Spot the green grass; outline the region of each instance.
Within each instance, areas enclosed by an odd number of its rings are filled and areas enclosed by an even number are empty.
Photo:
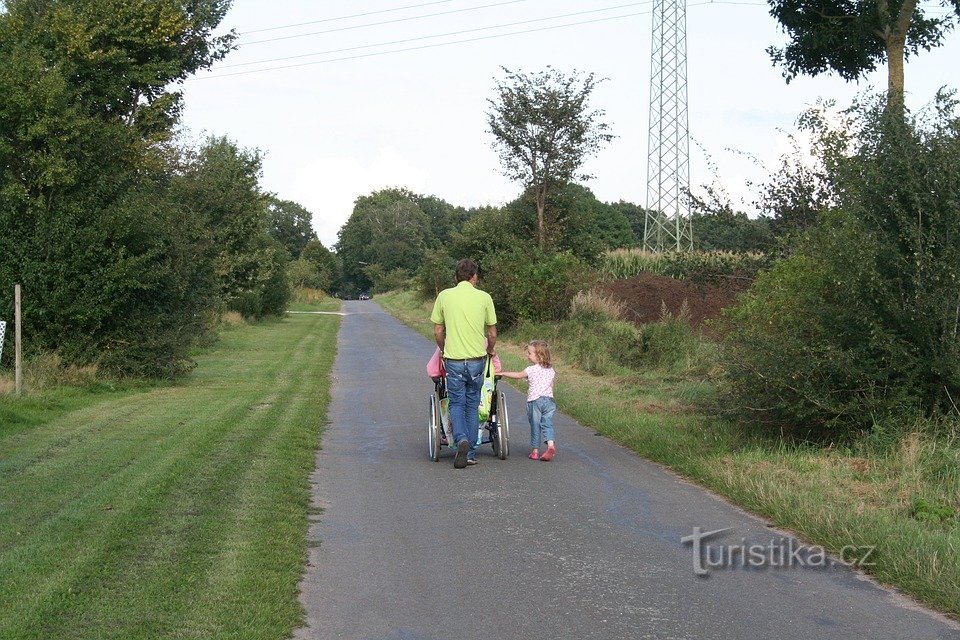
[[[3,398],[0,403],[0,469],[0,633],[3,640],[77,638],[284,638],[303,621],[296,588],[305,562],[310,473],[329,396],[329,371],[334,359],[338,316],[294,315],[287,318],[226,330],[213,349],[199,356],[196,370],[186,383],[145,389],[53,389],[22,399]]]
[[[786,443],[705,414],[699,407],[716,399],[716,390],[709,371],[699,364],[685,372],[673,366],[631,372],[621,368],[617,375],[595,376],[565,363],[562,345],[554,351],[557,372],[556,395],[560,409],[583,424],[698,483],[816,544],[838,553],[846,546],[876,546],[872,566],[862,567],[877,578],[954,617],[960,617],[960,469],[960,422],[933,437],[921,424],[892,446],[874,446],[870,441],[830,448],[799,443]],[[404,291],[378,296],[379,304],[424,335],[432,338],[432,326],[427,320],[431,304],[421,302],[414,293]],[[534,337],[535,327],[501,334],[497,348],[506,368],[523,367],[521,341]],[[704,522],[706,527],[722,524]]]

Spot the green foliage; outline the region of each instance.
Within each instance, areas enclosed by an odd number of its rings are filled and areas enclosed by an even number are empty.
[[[231,298],[228,307],[250,318],[261,318],[267,316],[277,316],[283,313],[292,296],[292,290],[287,273],[287,266],[289,259],[286,249],[278,242],[266,235],[261,235],[258,239],[251,256],[255,260],[256,268],[249,272],[249,281],[240,293]]]
[[[533,248],[509,250],[489,257],[484,286],[489,291],[495,302],[499,324],[508,326],[519,321],[538,322],[559,320],[567,316],[571,301],[578,291],[587,289],[594,283],[595,277],[589,266],[569,252],[549,253]]]
[[[775,241],[770,219],[765,217],[750,218],[746,213],[734,210],[728,205],[713,207],[706,205],[703,201],[695,199],[694,211],[690,214],[694,237],[694,244],[700,252],[715,252],[720,251],[742,253],[752,253],[769,251],[773,246]]]
[[[774,63],[783,67],[787,82],[802,73],[813,76],[832,71],[849,81],[860,79],[886,60],[889,68],[889,93],[901,108],[904,88],[903,71],[904,58],[940,46],[946,33],[954,27],[955,15],[930,12],[914,0],[907,0],[900,3],[879,4],[871,0],[863,0],[825,5],[818,0],[769,0],[772,15],[787,33],[789,43],[782,47],[769,47],[767,51]],[[946,0],[943,5],[960,15],[960,0]]]
[[[223,0],[203,0],[186,4],[172,1],[10,0],[0,17],[0,188],[0,308],[7,309],[15,281],[24,285],[24,328],[26,353],[54,352],[66,367],[98,364],[100,370],[119,375],[176,376],[190,369],[189,349],[209,331],[210,311],[231,288],[223,276],[233,274],[234,247],[218,250],[235,237],[225,229],[237,198],[218,209],[216,192],[256,191],[256,176],[205,170],[215,164],[214,144],[197,155],[182,151],[171,143],[180,108],[180,95],[169,88],[226,54],[234,35],[211,36],[230,4]],[[262,221],[264,208],[256,193],[257,214]],[[237,231],[252,238],[255,225]]]
[[[960,127],[952,112],[952,103],[941,100],[937,114],[927,122],[898,120],[881,114],[879,109],[861,110],[847,136],[852,152],[834,168],[840,198],[839,209],[824,216],[820,224],[800,243],[795,253],[758,279],[753,289],[730,314],[731,327],[726,350],[733,404],[752,418],[783,429],[839,435],[851,429],[867,429],[879,422],[954,411],[953,398],[960,397],[960,206]]]
[[[300,254],[300,259],[306,260],[316,268],[316,287],[326,292],[339,291],[341,280],[341,262],[338,256],[327,248],[318,240],[310,240]]]
[[[548,195],[547,206],[552,213],[545,225],[545,242],[547,247],[560,251],[568,251],[588,263],[595,264],[605,250],[633,246],[633,233],[628,220],[616,207],[600,202],[589,189],[581,185],[570,183]],[[530,238],[537,232],[537,215],[534,193],[529,192],[507,205],[507,209],[514,218],[513,226],[521,237]]]
[[[455,284],[455,262],[444,249],[428,252],[414,279],[414,286],[424,300],[434,299],[441,291]]]
[[[317,236],[312,227],[312,214],[301,205],[295,202],[279,199],[274,196],[269,196],[267,200],[270,223],[269,231],[271,236],[286,248],[291,257],[295,259],[300,257],[302,250],[312,241],[317,241]]]
[[[910,509],[910,516],[918,521],[936,524],[941,524],[957,518],[957,509],[949,505],[933,502],[923,498],[916,498],[911,502]]]
[[[410,274],[408,270],[401,268],[395,268],[389,271],[384,270],[379,264],[373,264],[363,267],[363,272],[371,284],[370,291],[374,293],[381,293],[405,287],[408,283],[410,279]]]
[[[494,148],[498,151],[504,175],[522,184],[525,192],[531,192],[537,215],[536,224],[538,242],[542,250],[547,244],[547,227],[556,218],[547,209],[549,196],[572,181],[590,179],[581,169],[585,160],[613,138],[606,123],[601,121],[604,111],[589,109],[589,99],[599,81],[592,73],[584,75],[575,71],[569,75],[552,68],[532,74],[512,71],[504,67],[505,79],[497,81],[495,98],[488,100],[491,109],[487,114],[487,122],[494,139]]]
[[[622,200],[609,205],[618,210],[627,220],[633,233],[633,239],[632,246],[639,246],[643,243],[647,209],[633,203]]]
[[[449,253],[454,261],[465,258],[473,259],[479,266],[482,275],[487,266],[489,256],[498,253],[513,250],[529,244],[529,227],[525,226],[524,221],[507,208],[483,207],[469,211],[469,217],[460,230],[454,233]]]
[[[435,196],[423,195],[413,195],[412,199],[428,218],[427,246],[437,248],[447,246],[451,241],[454,233],[460,229],[468,217],[468,211],[461,207],[456,207]]]
[[[364,267],[376,264],[385,274],[401,268],[411,274],[418,268],[428,244],[430,220],[414,201],[415,195],[405,190],[397,189],[385,189],[357,199],[351,216],[339,231],[336,251],[341,260],[344,286],[352,291],[369,290],[374,284],[364,271]]]
[[[598,270],[603,278],[613,280],[630,278],[645,272],[681,279],[686,279],[702,282],[710,282],[732,277],[753,279],[759,271],[770,266],[770,256],[760,253],[739,253],[727,251],[711,251],[651,252],[637,249],[608,251],[604,255]]]

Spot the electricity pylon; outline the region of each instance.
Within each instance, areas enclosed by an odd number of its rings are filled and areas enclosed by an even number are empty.
[[[689,186],[689,129],[687,101],[686,8],[685,0],[655,0],[653,12],[647,181],[647,210],[645,218],[643,247],[647,250],[657,251],[693,249],[693,233],[690,215]]]

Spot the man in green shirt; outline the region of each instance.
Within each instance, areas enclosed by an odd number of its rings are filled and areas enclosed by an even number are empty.
[[[454,462],[455,469],[476,464],[479,418],[478,414],[485,361],[488,354],[493,355],[496,338],[496,315],[493,301],[489,294],[476,288],[478,277],[477,265],[471,260],[465,259],[458,262],[456,269],[457,286],[441,291],[436,300],[431,316],[436,342],[443,354],[451,423],[457,451]]]

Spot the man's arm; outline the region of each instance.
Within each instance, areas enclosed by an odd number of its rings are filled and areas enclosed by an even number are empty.
[[[445,340],[445,325],[441,324],[434,324],[434,334],[436,343],[440,349],[442,354],[444,348]]]
[[[487,353],[491,355],[495,354],[495,346],[497,335],[496,325],[486,325],[487,345]]]

